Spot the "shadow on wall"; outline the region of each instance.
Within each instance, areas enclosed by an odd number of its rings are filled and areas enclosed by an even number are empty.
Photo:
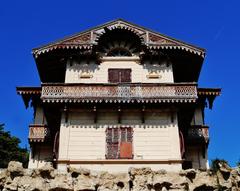
[[[143,65],[143,69],[149,70],[147,71],[150,73],[161,73],[159,72],[164,73],[171,72],[172,70],[173,69],[169,66],[172,66],[165,61],[160,62],[160,63],[156,61],[151,64],[150,65],[150,61],[145,61]]]
[[[79,61],[75,61],[70,65],[68,66],[68,70],[71,71],[80,73],[81,72],[88,72],[93,73],[98,70],[99,70],[99,65],[94,62],[96,61],[92,60],[88,62],[90,63],[87,63],[87,62],[83,60],[84,61],[78,62]]]

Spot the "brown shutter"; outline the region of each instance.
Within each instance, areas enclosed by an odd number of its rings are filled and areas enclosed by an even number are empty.
[[[121,137],[121,142],[126,142],[126,128],[122,128],[120,129]]]
[[[108,81],[111,83],[118,83],[122,82],[124,83],[131,82],[131,69],[109,69],[108,72]]]
[[[120,152],[120,158],[123,159],[132,159],[133,155],[132,148],[132,139],[133,133],[132,128],[128,127],[129,128],[121,128],[121,135]]]
[[[120,75],[121,78],[121,82],[125,83],[130,82],[131,82],[131,69],[123,69],[119,72],[122,72],[120,73],[121,77]]]
[[[106,131],[106,135],[107,149],[106,158],[109,159],[116,159],[118,158],[118,154],[119,140],[118,142],[119,138],[119,133],[117,128],[107,128]]]
[[[108,128],[106,130],[106,141],[107,143],[111,143],[112,141],[112,129]]]
[[[112,128],[113,133],[113,137],[112,142],[114,143],[118,143],[119,141],[119,129],[117,128]]]
[[[132,142],[133,136],[133,129],[131,128],[127,128],[127,142]]]
[[[132,154],[132,143],[126,142],[121,142],[120,147],[120,158],[123,159],[132,159],[133,155]]]
[[[107,146],[107,154],[106,158],[109,159],[118,159],[118,143],[109,143]]]
[[[121,128],[121,142],[132,142],[133,131],[131,127],[123,127],[125,128]]]
[[[132,150],[132,140],[133,132],[132,128],[107,128],[106,133],[107,150],[106,157],[108,159],[116,159],[120,158],[125,159],[132,159],[133,155]]]
[[[108,72],[108,81],[111,83],[116,83],[120,82],[119,75],[119,70],[117,69],[109,69]]]

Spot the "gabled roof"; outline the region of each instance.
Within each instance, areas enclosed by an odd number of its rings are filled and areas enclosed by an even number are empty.
[[[105,29],[111,30],[118,29],[122,29],[126,30],[131,31],[137,35],[138,35],[141,40],[143,45],[146,45],[148,49],[178,49],[185,50],[203,57],[205,56],[205,50],[196,46],[178,40],[140,26],[121,19],[115,20],[95,27],[79,33],[73,35],[54,42],[38,48],[33,49],[33,53],[36,58],[41,54],[57,49],[92,49],[93,45],[97,45],[97,42],[101,35],[107,31]]]

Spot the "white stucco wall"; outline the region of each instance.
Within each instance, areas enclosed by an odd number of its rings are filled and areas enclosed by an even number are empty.
[[[181,170],[182,168],[182,167],[181,163],[167,163],[169,164],[159,162],[159,164],[152,164],[150,161],[149,164],[144,163],[142,164],[130,164],[132,163],[126,164],[72,164],[68,165],[77,168],[86,168],[95,171],[107,171],[111,173],[124,173],[128,172],[129,169],[133,167],[134,168],[146,168],[148,167],[155,171],[158,171],[163,169],[168,171],[171,172],[177,172]],[[64,171],[66,171],[67,170],[66,165],[67,164],[58,164],[58,169]]]
[[[139,63],[139,58],[131,58],[127,59],[119,58],[112,57],[111,59],[104,59],[101,64],[97,65],[93,60],[88,63],[84,60],[80,62],[72,60],[70,65],[69,61],[66,69],[65,83],[108,83],[108,69],[120,68],[123,69],[132,69],[132,83],[168,83],[173,82],[173,73],[171,63],[168,67],[164,62],[160,66],[158,62],[151,63],[146,61],[143,65]],[[148,74],[154,71],[157,74],[158,78],[149,78]],[[90,78],[81,78],[82,75],[86,74],[87,70]]]
[[[133,148],[134,160],[167,160],[181,160],[180,152],[178,128],[176,114],[173,119],[175,120],[171,121],[171,117],[169,112],[159,111],[155,111],[147,112],[145,124],[141,124],[141,114],[138,112],[123,111],[122,118],[122,124],[127,125],[136,125],[133,129]],[[108,112],[104,110],[98,112],[98,117],[97,124],[93,124],[93,116],[90,112],[78,110],[80,111],[69,112],[69,120],[67,125],[63,119],[60,129],[59,160],[105,160],[106,148],[106,136],[105,132],[108,125],[117,125],[117,113],[113,111]],[[151,167],[160,169],[167,167],[174,169],[175,167],[179,170],[181,166],[181,163],[172,166],[168,164],[155,164]],[[109,166],[117,166],[121,166],[125,169],[134,165],[124,164],[112,164]],[[100,168],[98,164],[90,165],[85,164],[86,167],[92,166],[96,170]],[[103,165],[100,165],[102,170],[107,169],[108,163]],[[142,164],[142,166],[150,166],[153,164]],[[140,165],[141,164],[135,164],[136,167]]]
[[[39,168],[45,165],[46,162],[52,161],[52,147],[49,145],[47,145],[39,143],[35,145],[33,149],[34,149],[34,157],[32,151],[33,150],[31,150],[29,158],[28,168]]]
[[[61,133],[60,136],[60,148],[59,159],[69,159],[73,160],[90,159],[105,159],[105,141],[104,137],[105,133],[105,129],[103,128],[82,128],[75,126],[67,126],[63,125],[62,127],[61,125],[61,131],[66,132],[66,134]],[[63,137],[65,139],[62,141]]]

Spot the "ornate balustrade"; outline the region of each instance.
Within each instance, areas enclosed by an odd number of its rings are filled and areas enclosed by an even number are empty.
[[[49,135],[49,131],[46,125],[40,124],[33,124],[29,125],[29,141],[32,142],[44,142],[48,136]]]
[[[208,126],[200,125],[195,125],[191,126],[188,130],[188,140],[192,142],[192,143],[196,142],[198,143],[204,141],[206,143],[210,142],[209,141],[209,128]]]
[[[90,102],[103,102],[101,101],[110,102],[131,102],[135,101],[139,102],[143,101],[160,102],[194,102],[197,97],[197,90],[195,84],[140,84],[133,83],[129,84],[42,84],[42,93],[41,97],[43,101],[54,102]]]

